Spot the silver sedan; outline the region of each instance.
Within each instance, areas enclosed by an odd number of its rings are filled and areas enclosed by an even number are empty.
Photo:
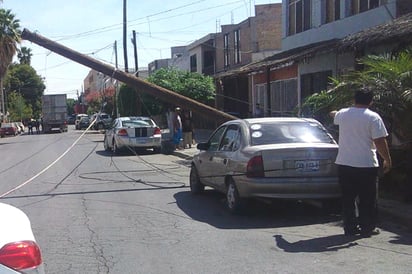
[[[151,118],[138,116],[140,117],[120,117],[114,120],[109,128],[105,130],[104,141],[104,147],[106,151],[113,151],[115,154],[121,150],[148,149],[153,149],[157,153],[161,151],[161,130]]]
[[[197,147],[200,151],[194,157],[191,164],[190,183],[191,192],[195,194],[203,193],[206,185],[226,194],[227,206],[230,211],[238,212],[244,207],[247,198],[312,199],[337,202],[341,195],[337,174],[337,169],[334,163],[338,149],[337,143],[321,124],[314,119],[294,118],[252,118],[254,119],[233,120],[225,123],[216,129],[207,142],[199,143]]]

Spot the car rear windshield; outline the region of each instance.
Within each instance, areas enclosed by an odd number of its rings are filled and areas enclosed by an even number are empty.
[[[124,120],[126,121],[122,121],[122,126],[125,127],[134,128],[141,127],[145,127],[152,126],[147,122],[149,121],[139,120]]]
[[[286,123],[258,123],[250,125],[251,145],[281,144],[284,143],[332,143],[334,142],[332,138],[323,127],[316,123],[304,122],[290,122]]]

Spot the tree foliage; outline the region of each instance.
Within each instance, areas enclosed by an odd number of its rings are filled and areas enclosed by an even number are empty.
[[[41,116],[41,98],[45,90],[45,86],[43,80],[30,65],[24,64],[13,64],[9,69],[6,76],[5,81],[5,88],[7,93],[17,92],[25,99],[26,104],[30,105],[33,111],[33,115],[37,117]]]
[[[11,10],[0,9],[0,78],[4,77],[6,73],[8,67],[12,62],[13,57],[17,50],[17,44],[20,43],[21,39],[20,23],[18,19],[16,19],[14,14],[12,14]]]
[[[371,55],[360,58],[359,63],[363,66],[363,70],[351,72],[338,78],[332,79],[334,84],[332,89],[315,94],[307,98],[302,106],[304,110],[309,110],[304,113],[315,117],[321,116],[320,120],[323,122],[328,120],[327,113],[332,110],[348,106],[352,104],[353,92],[355,88],[366,86],[374,90],[375,94],[374,102],[371,108],[378,112],[382,117],[390,132],[394,133],[403,141],[412,141],[412,119],[410,119],[412,112],[412,49],[408,49],[395,54]]]
[[[87,94],[85,98],[86,103],[87,101],[88,107],[88,111],[90,114],[100,112],[105,112],[111,114],[113,113],[115,90],[115,88],[113,87],[109,87],[101,91],[92,91]]]
[[[210,104],[214,102],[215,94],[215,86],[212,77],[202,75],[198,73],[184,71],[173,68],[163,68],[154,72],[147,80],[150,82],[167,89],[175,92],[204,104]],[[158,98],[154,98],[149,95],[142,95],[142,100],[145,106],[142,108],[153,112],[153,114],[160,114],[159,111],[164,111],[168,106],[167,101],[160,107]]]
[[[121,85],[119,92],[117,105],[118,103],[119,112],[120,116],[136,116],[141,114],[138,107],[139,97],[135,89],[130,87],[126,85]]]
[[[23,121],[33,117],[33,114],[31,106],[27,104],[23,97],[20,93],[13,91],[15,92],[11,92],[8,96],[8,112],[10,113],[9,118],[12,121]]]
[[[25,64],[30,65],[31,63],[32,52],[30,48],[25,47],[21,47],[18,51],[17,57],[18,57],[20,64]]]

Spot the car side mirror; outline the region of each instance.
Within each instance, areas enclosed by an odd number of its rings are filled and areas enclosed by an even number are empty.
[[[197,149],[200,150],[208,150],[210,146],[211,145],[207,142],[203,143],[198,143],[197,145]]]

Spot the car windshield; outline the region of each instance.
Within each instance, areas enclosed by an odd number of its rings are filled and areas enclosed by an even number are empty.
[[[303,122],[289,122],[285,123],[255,123],[250,126],[251,141],[251,145],[281,144],[284,143],[333,143],[333,140],[329,134],[317,123]]]

